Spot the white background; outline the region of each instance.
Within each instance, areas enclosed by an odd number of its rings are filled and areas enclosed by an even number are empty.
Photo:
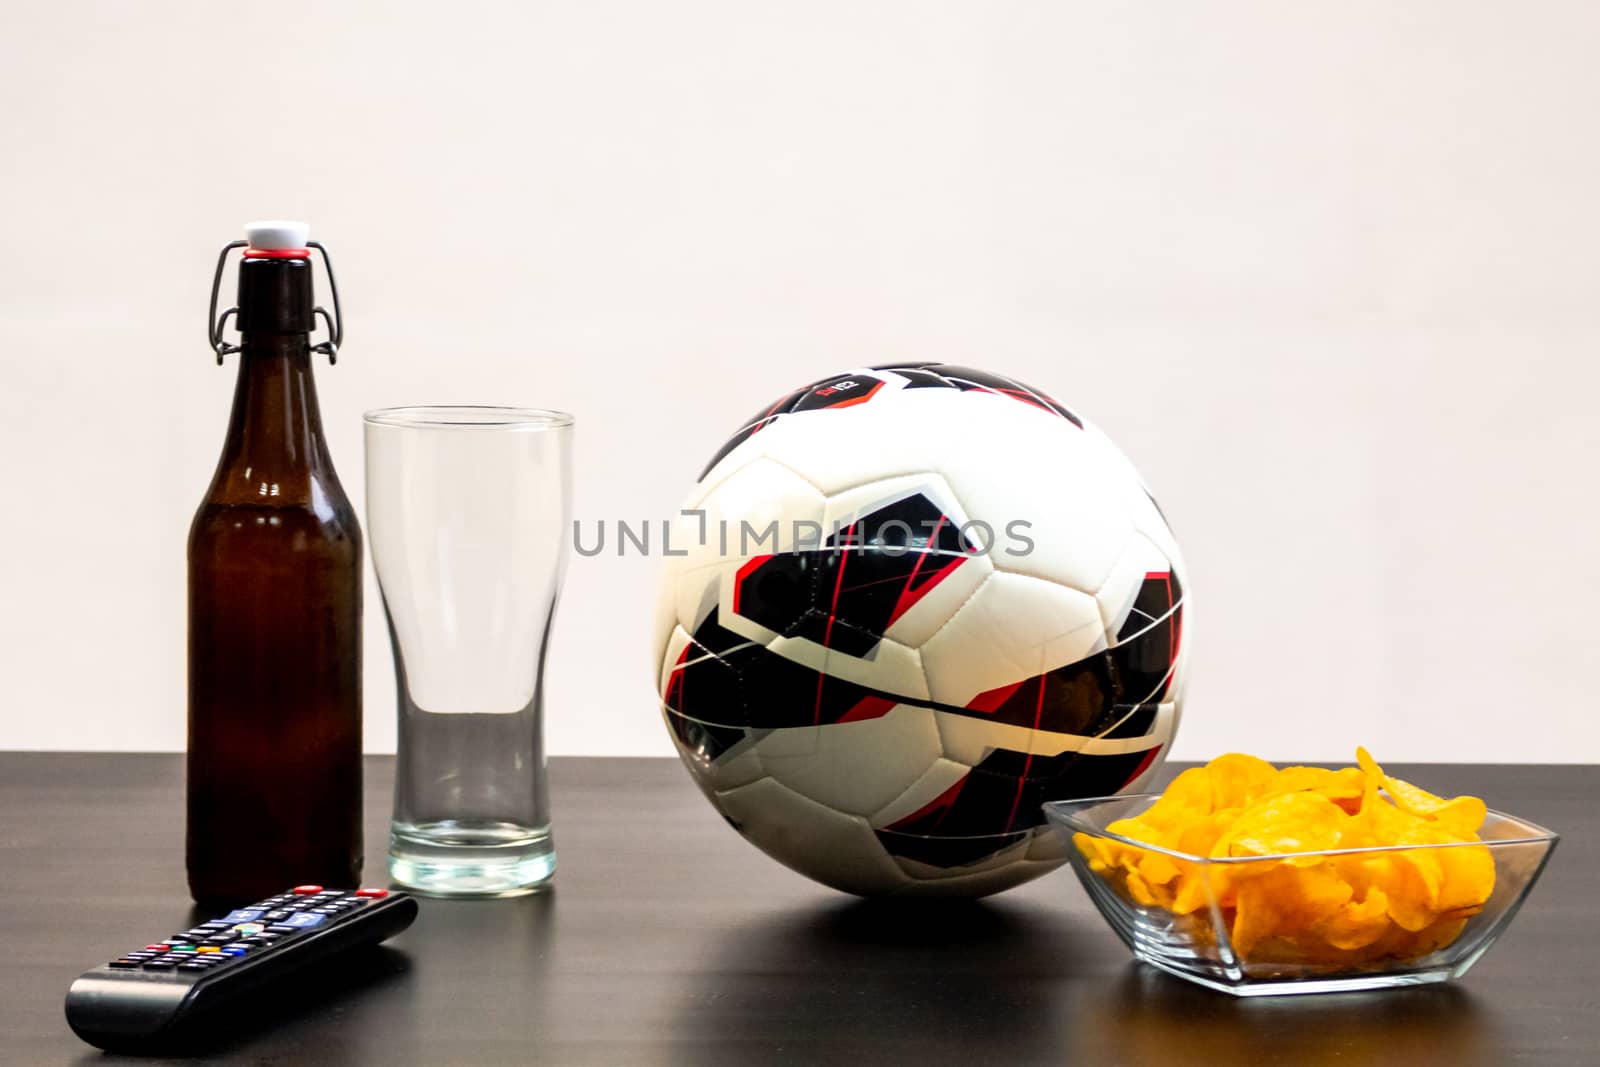
[[[177,749],[184,745],[184,539],[221,443],[233,384],[202,343],[201,321],[215,252],[249,217],[306,217],[334,252],[349,315],[346,358],[318,374],[332,447],[352,499],[362,500],[360,411],[393,403],[478,401],[557,406],[578,414],[578,514],[586,522],[668,515],[712,449],[751,412],[798,383],[850,365],[921,357],[994,367],[1047,389],[1101,424],[1141,468],[1184,543],[1196,595],[1194,679],[1177,755],[1198,758],[1236,747],[1276,758],[1346,759],[1358,742],[1387,759],[1600,761],[1600,717],[1593,714],[1600,360],[1599,6],[1583,2],[1061,3],[381,3],[335,4],[9,3],[0,9],[0,476],[0,748]],[[646,659],[656,559],[574,558],[551,664],[550,743],[556,753],[668,754]],[[369,585],[367,745],[392,750],[392,675],[375,589]]]

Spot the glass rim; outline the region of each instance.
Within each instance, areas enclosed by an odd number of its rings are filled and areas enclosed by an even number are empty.
[[[1250,856],[1209,857],[1201,856],[1140,841],[1092,825],[1079,818],[1079,813],[1092,807],[1115,801],[1154,801],[1163,795],[1158,793],[1139,793],[1047,802],[1042,806],[1048,820],[1065,825],[1077,833],[1113,841],[1145,851],[1153,852],[1193,864],[1226,866],[1288,860],[1313,856],[1334,856],[1450,849],[1468,847],[1494,848],[1514,845],[1537,844],[1554,844],[1560,840],[1559,834],[1528,820],[1491,808],[1486,808],[1486,814],[1516,824],[1530,832],[1520,837],[1474,841],[1365,846]]]
[[[373,409],[363,413],[363,422],[368,425],[412,429],[428,429],[449,431],[476,430],[508,430],[538,432],[571,427],[575,420],[571,413],[551,409],[511,406],[462,404],[458,405],[412,405]]]

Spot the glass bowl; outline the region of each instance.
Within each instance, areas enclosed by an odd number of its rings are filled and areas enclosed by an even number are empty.
[[[1481,843],[1345,849],[1274,856],[1213,858],[1191,855],[1142,843],[1105,830],[1112,822],[1144,813],[1159,797],[1156,793],[1045,803],[1046,818],[1064,841],[1072,868],[1098,910],[1139,960],[1183,979],[1236,996],[1262,996],[1360,990],[1441,982],[1460,977],[1484,954],[1511,921],[1543,869],[1559,837],[1554,832],[1492,809],[1480,830]],[[1235,950],[1236,886],[1288,859],[1300,870],[1331,862],[1343,865],[1386,861],[1403,854],[1452,849],[1483,849],[1493,861],[1494,887],[1487,901],[1475,914],[1444,916],[1414,932],[1394,925],[1370,944],[1339,947],[1309,938],[1262,938]],[[1129,886],[1125,870],[1111,865],[1095,871],[1090,855],[1099,841],[1121,852],[1131,846],[1160,866],[1170,860],[1193,886],[1183,914],[1154,903],[1146,885]],[[1482,856],[1430,857],[1431,861],[1482,860]]]

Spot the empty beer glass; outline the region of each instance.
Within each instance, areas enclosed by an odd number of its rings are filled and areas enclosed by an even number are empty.
[[[451,896],[508,896],[533,891],[550,879],[556,865],[549,818],[543,737],[543,669],[549,633],[564,573],[570,510],[572,416],[559,412],[518,408],[433,406],[377,410],[365,414],[367,532],[393,645],[399,712],[398,757],[388,868],[394,881],[424,893]]]

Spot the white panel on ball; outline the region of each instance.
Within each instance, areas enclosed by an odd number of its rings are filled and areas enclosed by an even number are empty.
[[[698,505],[704,516],[679,516],[674,523],[673,551],[683,550],[685,555],[673,558],[665,578],[674,591],[678,621],[692,632],[715,600],[707,591],[731,598],[733,577],[747,555],[794,550],[796,523],[821,523],[825,500],[809,483],[781,465],[756,458],[724,479],[712,495]],[[775,539],[752,543],[775,524]]]
[[[1132,615],[1134,601],[1147,575],[1152,573],[1168,571],[1173,565],[1163,552],[1143,534],[1135,534],[1130,539],[1122,556],[1108,574],[1105,581],[1095,594],[1107,632],[1114,637]]]
[[[1105,632],[1094,597],[1035,577],[1001,572],[992,575],[937,634],[923,644],[924,671],[934,701],[963,707],[976,696],[1083,658],[1105,646]]]
[[[963,442],[962,395],[952,390],[893,391],[860,406],[780,418],[762,433],[764,454],[788,466],[830,496],[851,490],[868,481],[945,469],[948,456]],[[801,425],[802,419],[816,419],[809,426]]]
[[[927,698],[928,691],[919,651],[887,638],[879,639],[870,657],[855,657],[846,655],[806,638],[776,637],[766,646],[786,659],[812,667],[834,677],[907,698]],[[745,620],[737,619],[734,626],[735,632],[743,633]]]
[[[717,794],[721,812],[739,824],[746,837],[768,854],[813,879],[842,890],[863,895],[891,894],[908,880],[883,849],[864,818],[843,813],[809,799],[768,777],[754,783]]]
[[[757,745],[762,763],[771,777],[810,799],[849,814],[870,816],[901,795],[941,757],[940,736],[926,708],[901,704],[880,717],[864,721],[794,729],[774,730]]]
[[[927,805],[930,799],[940,797],[964,778],[971,771],[972,766],[949,759],[947,754],[938,759],[913,783],[897,797],[875,812],[871,813],[869,821],[876,827],[887,826],[913,814]],[[940,742],[943,751],[943,737]]]

